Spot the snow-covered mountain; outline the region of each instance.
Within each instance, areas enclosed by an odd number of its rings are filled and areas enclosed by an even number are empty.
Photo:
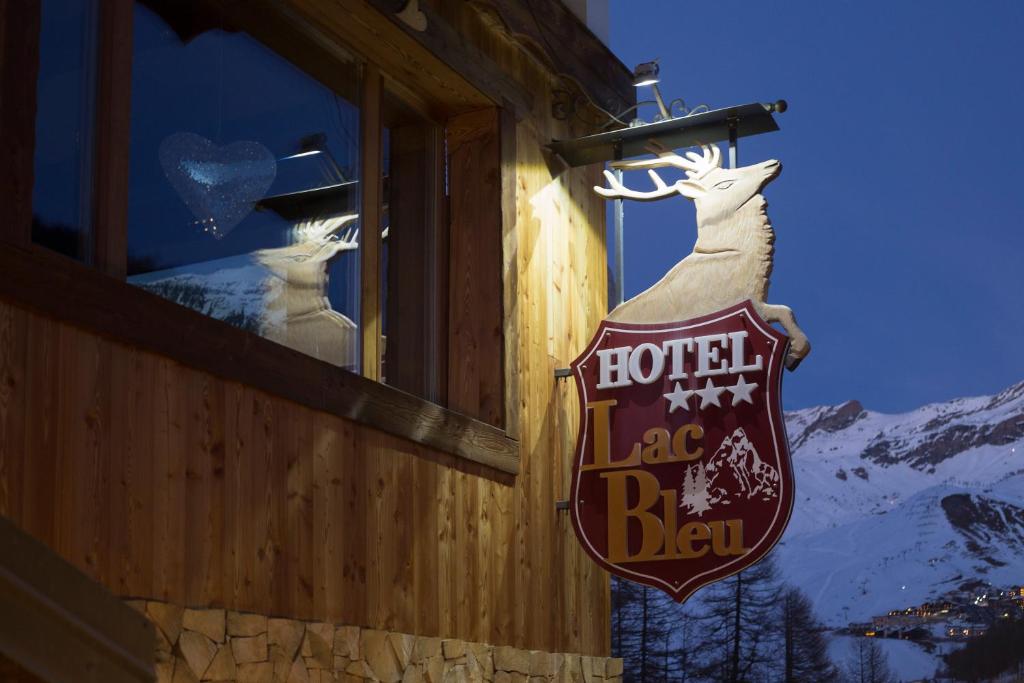
[[[248,254],[129,277],[129,282],[165,298],[198,311],[204,314],[259,334],[268,324],[279,323],[279,319],[271,321],[266,310],[268,301],[281,289],[281,283],[268,269],[256,262]]]
[[[995,586],[1024,585],[1024,381],[992,397],[968,398],[928,405],[906,414],[892,415],[870,412],[854,400],[840,406],[811,408],[786,415],[795,470],[797,494],[792,521],[776,553],[786,580],[801,587],[814,602],[819,615],[829,626],[842,626],[896,609],[917,605],[974,581],[988,582]]]

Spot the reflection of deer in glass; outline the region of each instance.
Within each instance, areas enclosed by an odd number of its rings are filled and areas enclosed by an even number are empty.
[[[268,281],[265,318],[265,336],[277,342],[339,366],[357,368],[358,343],[359,337],[357,324],[341,313],[332,309],[327,294],[329,261],[342,251],[358,249],[358,229],[355,224],[359,215],[346,215],[326,219],[303,221],[292,228],[293,243],[284,247],[260,250],[253,255],[257,261],[271,271],[275,276]]]
[[[635,323],[677,322],[711,313],[749,299],[762,318],[769,322],[779,322],[792,340],[785,365],[792,371],[810,351],[809,340],[798,326],[790,307],[766,303],[773,262],[774,232],[766,213],[766,202],[760,191],[781,172],[781,164],[775,160],[733,169],[721,169],[721,153],[716,145],[702,147],[703,155],[688,151],[684,157],[668,150],[651,159],[613,163],[613,167],[625,170],[647,169],[656,189],[638,192],[625,187],[611,171],[604,171],[610,187],[594,187],[604,197],[648,201],[679,195],[695,200],[698,235],[693,251],[650,288],[618,306],[608,316],[608,320]],[[668,186],[652,168],[675,167],[685,171],[687,177]]]

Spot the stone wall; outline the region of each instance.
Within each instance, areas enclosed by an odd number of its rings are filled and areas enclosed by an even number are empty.
[[[157,627],[156,671],[158,683],[196,683],[206,681],[249,683],[316,683],[362,681],[381,681],[387,683],[483,683],[544,682],[571,683],[622,682],[622,659],[541,652],[448,639],[424,637],[328,623],[307,622],[217,609],[188,609],[168,603],[152,601],[129,601],[130,605],[148,617]]]

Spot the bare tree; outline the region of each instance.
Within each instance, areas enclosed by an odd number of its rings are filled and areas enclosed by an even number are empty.
[[[705,652],[699,673],[705,678],[716,683],[745,683],[775,657],[772,646],[773,634],[773,619],[780,590],[775,564],[770,556],[751,567],[714,585],[703,599],[705,609],[700,619],[702,628],[701,636]]]
[[[828,683],[838,680],[838,671],[829,658],[827,641],[823,635],[824,628],[816,619],[810,602],[800,590],[791,586],[782,592],[779,607],[779,624],[782,632],[783,658],[783,683]]]
[[[854,649],[846,663],[846,678],[849,683],[896,683],[889,666],[888,659],[885,653],[875,640],[866,637],[856,638]]]

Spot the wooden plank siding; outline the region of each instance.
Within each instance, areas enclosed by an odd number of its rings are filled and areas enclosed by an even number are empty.
[[[143,346],[129,329],[145,323],[146,307],[126,296],[128,310],[109,314],[123,322],[123,336],[90,329],[73,310],[38,303],[56,296],[59,288],[28,294],[32,275],[16,271],[0,289],[0,511],[121,597],[152,598],[190,606],[212,606],[550,651],[602,655],[609,654],[609,579],[579,549],[567,514],[555,511],[555,501],[566,498],[579,413],[573,385],[552,377],[581,351],[606,311],[607,275],[603,202],[591,190],[600,180],[600,168],[563,169],[544,151],[547,142],[592,132],[579,123],[551,119],[551,91],[562,83],[512,40],[470,16],[451,18],[460,35],[530,93],[532,110],[518,120],[461,84],[452,86],[458,123],[486,117],[484,153],[498,173],[490,178],[492,209],[481,224],[501,233],[500,254],[465,268],[493,268],[495,290],[488,293],[504,317],[486,340],[501,389],[486,399],[486,413],[520,444],[516,475],[344,418],[328,407],[300,403],[288,380],[313,384],[312,371],[290,378],[287,365],[270,371],[266,382],[204,366],[186,350],[201,325],[175,332],[157,320],[151,324],[169,340],[165,347]],[[330,34],[345,23],[328,3],[294,0],[288,4]],[[425,68],[426,78],[435,78],[435,62],[413,52],[404,33],[397,52],[381,70]],[[229,368],[246,360],[240,331],[224,326],[221,341],[210,348]],[[451,232],[456,257],[475,259],[466,224]],[[459,283],[460,265],[451,265],[453,309],[477,279]],[[324,396],[337,396],[356,383],[324,373]],[[452,200],[452,223],[468,208]],[[453,310],[448,319],[459,322],[473,311]],[[365,2],[343,0],[339,5],[364,7]],[[154,302],[150,314],[163,313],[162,302]],[[377,26],[361,40],[378,40]]]
[[[575,397],[570,384],[556,384],[551,373],[578,351],[603,305],[605,266],[600,242],[565,196],[544,189],[562,185],[540,165],[518,174],[524,197],[518,207],[519,320],[521,476],[507,475],[190,368],[7,304],[0,305],[0,435],[0,510],[116,593],[193,605],[217,605],[308,619],[320,619],[533,648],[601,654],[607,651],[607,578],[579,552],[567,516],[554,510],[554,501],[565,497],[576,426]],[[560,307],[562,318],[550,324],[547,310],[563,292],[589,299]],[[567,184],[572,192],[583,192],[597,177],[582,173]],[[572,235],[578,244],[567,264],[563,240]],[[520,131],[520,148],[529,148],[531,138]]]

